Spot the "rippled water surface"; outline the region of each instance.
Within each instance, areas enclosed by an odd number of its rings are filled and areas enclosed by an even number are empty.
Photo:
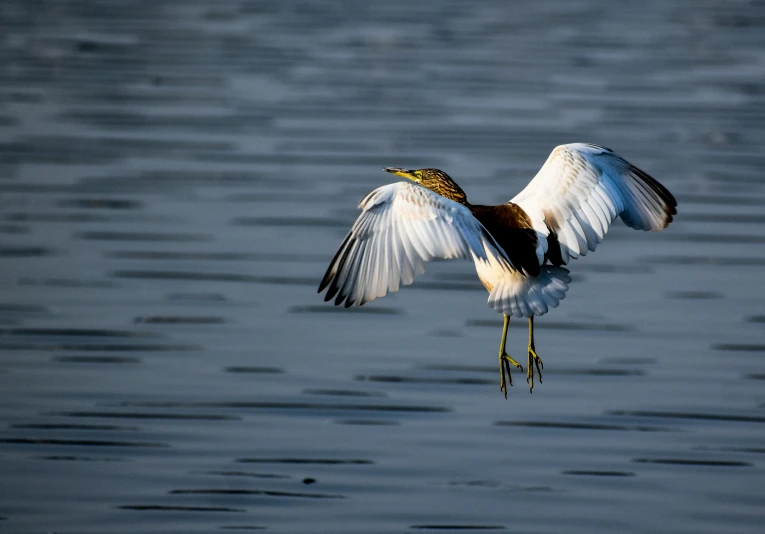
[[[495,531],[524,533],[761,532],[765,521],[765,178],[765,8],[761,2],[650,2],[360,1],[5,1],[0,5],[0,436],[0,531],[18,533],[199,532],[264,530],[289,533]],[[503,203],[521,189],[557,143],[584,141],[608,145],[665,183],[679,198],[679,215],[666,232],[646,235],[616,224],[597,252],[570,265],[575,281],[561,307],[537,321],[536,347],[546,366],[532,396],[518,372],[507,401],[498,390],[497,348],[502,324],[468,262],[435,262],[411,287],[357,310],[324,305],[315,288],[366,192],[391,180],[382,166],[439,167],[453,175],[475,203]],[[510,353],[523,360],[527,325],[514,320],[509,339]]]

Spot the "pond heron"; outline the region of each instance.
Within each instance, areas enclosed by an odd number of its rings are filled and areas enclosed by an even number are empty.
[[[489,293],[488,304],[505,317],[499,351],[500,387],[506,398],[511,364],[523,371],[523,367],[506,353],[505,346],[510,316],[528,319],[529,333],[526,377],[531,391],[534,384],[535,369],[541,382],[542,363],[534,347],[534,318],[557,306],[564,297],[571,279],[565,264],[596,249],[617,216],[628,226],[637,230],[658,231],[667,227],[676,213],[677,202],[671,193],[653,178],[607,148],[599,145],[576,143],[556,147],[538,173],[520,193],[507,203],[494,206],[470,204],[463,190],[443,171],[431,168],[412,170],[384,168],[388,172],[411,180],[378,187],[362,199],[358,206],[362,211],[332,260],[319,286],[319,292],[326,290],[325,301],[334,300],[335,305],[359,306],[412,283],[415,275],[424,272],[426,262],[436,258],[473,258],[478,277]]]

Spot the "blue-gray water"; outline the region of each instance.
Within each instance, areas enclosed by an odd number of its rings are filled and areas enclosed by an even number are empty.
[[[266,529],[273,532],[404,532],[501,530],[517,533],[756,533],[765,522],[765,210],[765,7],[762,2],[457,1],[51,1],[4,0],[0,13],[0,531],[16,533],[181,533]],[[544,380],[531,395],[517,371],[507,402],[498,389],[497,352],[501,323],[468,262],[436,262],[410,287],[355,311],[324,305],[315,288],[366,192],[391,180],[381,166],[440,167],[454,176],[475,203],[504,202],[524,186],[556,144],[582,140],[609,146],[665,183],[679,198],[679,215],[666,232],[648,235],[615,225],[598,251],[570,265],[576,280],[561,307],[539,319],[536,346],[545,363]],[[512,323],[509,353],[524,360],[526,324]]]

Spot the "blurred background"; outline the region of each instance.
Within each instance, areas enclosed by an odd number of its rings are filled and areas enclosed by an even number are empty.
[[[274,531],[294,533],[474,531],[611,533],[616,532],[761,532],[765,514],[765,336],[765,179],[765,3],[758,1],[365,1],[149,1],[3,0],[0,14],[0,531],[18,533]],[[522,189],[556,145],[576,141],[605,144],[654,176],[677,196],[680,214],[664,233],[635,232],[617,222],[598,251],[569,265],[575,280],[563,305],[537,321],[536,346],[546,369],[532,396],[518,372],[507,401],[499,392],[497,360],[501,324],[469,262],[434,262],[412,286],[355,310],[335,309],[315,293],[319,280],[353,220],[360,197],[393,179],[381,166],[438,167],[452,175],[475,203],[502,203]],[[509,353],[525,362],[526,323],[513,321],[508,342]]]

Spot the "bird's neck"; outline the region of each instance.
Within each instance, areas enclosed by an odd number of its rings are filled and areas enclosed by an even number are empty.
[[[429,189],[446,198],[466,206],[469,206],[466,195],[459,185],[450,178],[441,177],[439,180],[429,183],[423,182],[423,185]]]

